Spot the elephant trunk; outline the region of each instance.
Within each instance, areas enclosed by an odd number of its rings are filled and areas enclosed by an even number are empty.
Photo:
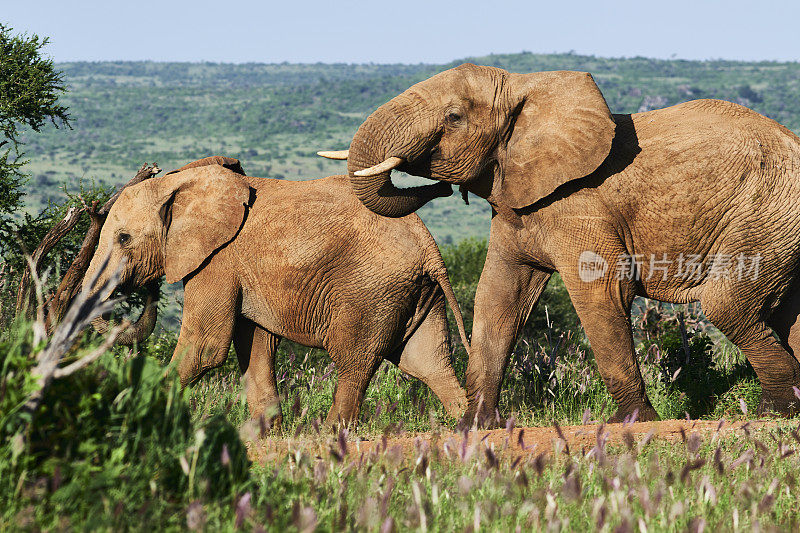
[[[157,320],[158,311],[157,306],[160,296],[160,289],[157,280],[146,284],[147,295],[143,310],[137,321],[121,333],[117,338],[115,342],[120,345],[126,346],[130,346],[136,343],[141,343],[148,338],[150,334],[154,331]],[[92,325],[97,332],[101,334],[106,334],[109,330],[109,320],[103,317],[98,317],[92,321]]]
[[[348,169],[350,181],[355,194],[366,207],[377,214],[389,217],[403,217],[415,211],[434,198],[448,196],[453,192],[449,183],[439,182],[429,185],[400,189],[392,183],[389,170],[370,176],[357,176],[356,172],[375,166],[390,157],[397,157],[407,160],[413,159],[424,147],[424,143],[410,132],[404,138],[403,131],[398,128],[401,119],[407,119],[408,115],[413,112],[407,102],[402,101],[403,94],[373,112],[361,126],[352,140],[348,158]]]

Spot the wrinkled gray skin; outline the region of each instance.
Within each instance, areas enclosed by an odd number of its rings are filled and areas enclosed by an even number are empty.
[[[416,84],[375,111],[360,127],[350,145],[348,167],[354,192],[374,213],[403,217],[443,191],[434,187],[406,190],[393,187],[388,170],[369,177],[357,174],[393,157],[404,160],[398,170],[456,185],[487,200],[493,208],[488,256],[477,288],[471,353],[467,374],[468,409],[463,422],[493,417],[506,364],[519,332],[554,270],[560,273],[592,346],[602,376],[619,408],[610,421],[617,422],[636,412],[641,421],[658,418],[647,396],[633,346],[630,317],[631,304],[636,295],[677,303],[699,301],[707,318],[741,349],[757,373],[763,389],[761,409],[789,415],[797,410],[793,387],[800,385],[800,285],[800,140],[786,128],[746,108],[728,102],[700,100],[635,115],[613,115],[590,75],[576,72],[509,73],[497,68],[463,65]],[[686,275],[686,261],[704,264],[700,274]],[[623,268],[627,257],[640,263],[634,273]],[[756,257],[760,263],[757,275],[750,270]],[[656,261],[667,257],[667,271]]]
[[[207,370],[224,363],[232,341],[246,382],[248,404],[253,418],[279,409],[274,360],[278,342],[284,337],[304,345],[327,349],[338,369],[338,381],[327,423],[356,422],[367,384],[384,358],[428,384],[452,416],[461,417],[467,400],[450,364],[450,349],[445,302],[451,304],[466,346],[462,320],[443,262],[433,239],[416,214],[400,219],[380,218],[363,207],[353,196],[346,176],[299,182],[246,177],[214,163],[149,180],[124,190],[110,211],[86,278],[90,279],[108,255],[110,273],[126,258],[120,284],[131,287],[145,285],[165,275],[168,283],[184,281],[184,306],[180,335],[174,356],[182,384],[194,382]]]

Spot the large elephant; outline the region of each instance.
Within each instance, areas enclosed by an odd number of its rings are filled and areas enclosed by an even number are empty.
[[[454,184],[487,200],[493,209],[488,255],[475,296],[475,316],[467,378],[468,409],[464,420],[493,415],[507,361],[521,328],[554,270],[560,272],[592,346],[602,376],[619,408],[609,421],[619,421],[636,411],[640,420],[658,419],[646,394],[633,346],[630,317],[632,300],[638,295],[674,303],[701,301],[705,316],[742,350],[758,374],[763,390],[760,410],[794,413],[796,400],[792,387],[800,385],[800,344],[798,266],[800,259],[800,139],[781,125],[737,104],[704,99],[635,115],[612,114],[590,74],[568,71],[515,74],[500,69],[466,64],[421,81],[376,110],[359,128],[348,151],[334,155],[347,161],[354,193],[375,213],[391,217],[407,215]],[[392,168],[443,182],[419,188],[397,189],[389,179]]]
[[[450,363],[450,348],[445,301],[452,307],[463,342],[468,346],[460,312],[435,241],[417,215],[396,219],[381,218],[363,207],[352,194],[346,175],[302,182],[249,177],[224,166],[209,158],[163,177],[151,179],[124,190],[109,213],[85,279],[91,279],[107,258],[109,264],[96,282],[100,284],[123,263],[120,284],[122,290],[149,284],[165,275],[168,283],[184,281],[184,306],[180,334],[174,356],[183,385],[196,381],[205,371],[224,363],[232,341],[245,379],[250,416],[257,417],[279,406],[274,360],[279,340],[284,337],[307,346],[325,348],[338,369],[338,381],[327,423],[355,423],[369,381],[383,359],[391,360],[405,372],[422,380],[436,393],[451,416],[462,416],[467,400]]]

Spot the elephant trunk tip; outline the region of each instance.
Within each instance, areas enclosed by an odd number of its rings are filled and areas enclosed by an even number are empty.
[[[160,289],[157,282],[152,282],[145,285],[147,294],[143,309],[138,319],[128,327],[120,333],[116,340],[116,344],[125,346],[129,346],[143,342],[152,334],[157,323],[158,313],[158,304],[160,297]],[[107,317],[96,317],[92,322],[92,325],[99,334],[106,334],[110,329],[109,321]]]

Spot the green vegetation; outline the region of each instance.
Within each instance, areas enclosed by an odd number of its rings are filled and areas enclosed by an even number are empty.
[[[62,74],[54,70],[52,60],[41,58],[40,51],[49,41],[36,36],[14,35],[12,29],[0,23],[0,252],[4,255],[13,248],[12,233],[20,228],[11,218],[22,209],[23,185],[27,176],[22,168],[28,161],[24,158],[22,137],[25,130],[37,132],[48,122],[57,125],[70,125],[66,107],[57,101],[66,89]]]
[[[37,385],[30,374],[41,346],[32,346],[32,326],[21,322],[3,332],[0,342],[0,468],[0,491],[4,504],[0,508],[0,529],[36,527],[46,529],[63,529],[67,526],[127,528],[133,515],[142,529],[163,527],[170,524],[169,516],[175,502],[194,497],[230,499],[249,477],[247,453],[235,430],[222,416],[208,417],[193,421],[187,392],[181,390],[174,374],[166,378],[160,363],[142,355],[126,359],[107,352],[90,370],[58,379],[45,391],[41,406],[31,415],[22,406]]]
[[[0,529],[382,530],[492,530],[593,529],[622,531],[797,529],[798,427],[790,420],[765,429],[710,436],[687,434],[680,444],[625,436],[624,445],[607,445],[598,423],[596,446],[514,458],[513,454],[457,437],[446,453],[419,440],[407,454],[381,439],[424,431],[436,436],[455,425],[426,386],[384,362],[369,387],[358,429],[332,434],[319,424],[330,406],[337,374],[327,354],[284,341],[278,351],[277,372],[284,419],[284,434],[270,434],[250,422],[234,355],[190,390],[182,390],[166,365],[177,343],[174,324],[135,349],[113,348],[88,367],[56,380],[43,391],[41,405],[32,413],[24,405],[41,386],[31,373],[49,341],[34,341],[41,327],[21,320],[8,324],[9,295],[23,262],[19,253],[7,253],[3,292],[4,324],[0,337]],[[451,65],[253,65],[122,63],[58,64],[71,91],[47,118],[64,118],[69,105],[74,129],[35,131],[43,122],[19,122],[32,128],[17,137],[30,157],[27,213],[15,215],[21,240],[30,250],[69,206],[107,197],[110,186],[125,182],[142,161],[156,160],[166,170],[214,153],[239,157],[250,174],[297,179],[342,172],[344,165],[314,157],[317,148],[343,148],[367,113],[409,85]],[[615,60],[569,55],[516,54],[472,59],[516,71],[573,69],[593,71],[613,111],[630,112],[699,97],[718,97],[742,102],[795,129],[799,128],[800,64],[660,61],[639,58]],[[706,323],[698,309],[638,302],[634,318],[636,347],[651,400],[662,418],[745,419],[756,410],[761,386],[740,353]],[[499,408],[518,426],[579,424],[603,419],[615,410],[560,277],[554,275],[509,361]],[[478,200],[467,207],[455,196],[426,205],[421,214],[438,240],[469,330],[474,296],[487,248],[488,206]],[[76,251],[86,220],[48,258],[57,279]],[[99,340],[88,333],[65,354],[69,363],[98,346]],[[463,383],[467,354],[456,344],[452,361]],[[239,427],[251,444],[252,464],[237,431]],[[36,53],[43,41],[33,38],[25,45]]]
[[[636,528],[643,524],[650,531],[696,529],[702,523],[711,528],[798,527],[794,508],[798,462],[795,423],[783,422],[776,429],[730,433],[726,436],[687,435],[683,445],[626,436],[627,445],[607,445],[601,437],[594,448],[568,450],[559,444],[552,455],[533,453],[521,460],[456,436],[448,453],[418,441],[406,454],[392,444],[380,445],[382,436],[411,436],[418,431],[442,432],[454,426],[436,397],[422,384],[385,362],[371,381],[358,430],[331,435],[320,423],[331,403],[336,373],[327,354],[290,343],[281,344],[277,366],[279,392],[283,400],[284,433],[277,435],[244,425],[245,436],[257,440],[255,462],[250,464],[235,429],[249,418],[234,355],[190,390],[181,391],[173,373],[162,372],[177,342],[174,334],[163,333],[135,351],[118,348],[84,370],[53,383],[35,417],[26,417],[19,407],[36,386],[28,373],[41,346],[32,346],[30,326],[19,323],[0,336],[0,516],[0,528],[220,529],[285,528],[301,531],[381,528],[451,530],[478,526],[495,530],[562,528]],[[682,418],[687,410],[693,417],[733,420],[755,411],[760,389],[752,371],[729,344],[712,345],[707,325],[691,309],[683,310],[689,352],[685,351],[676,311],[650,305],[638,314],[634,331],[650,398],[663,418]],[[540,307],[531,320],[551,324],[543,330],[527,329],[513,354],[502,391],[501,408],[518,426],[578,424],[610,415],[614,408],[579,325],[557,331],[556,324],[575,320],[558,278],[551,282],[548,312]],[[486,242],[475,240],[443,248],[464,309],[475,287]],[[462,380],[467,356],[459,345],[452,357]],[[374,441],[370,452],[360,451],[362,438]],[[96,341],[86,340],[87,351]]]

